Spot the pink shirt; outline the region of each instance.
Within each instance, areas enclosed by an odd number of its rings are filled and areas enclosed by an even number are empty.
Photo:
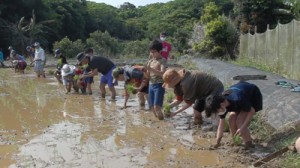
[[[163,46],[161,53],[162,57],[164,57],[167,61],[168,59],[169,53],[171,50],[172,49],[171,44],[165,41],[162,42],[162,48]]]

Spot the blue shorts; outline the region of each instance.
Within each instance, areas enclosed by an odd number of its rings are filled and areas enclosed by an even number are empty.
[[[159,83],[157,84],[150,84],[149,87],[149,106],[150,108],[154,106],[158,106],[162,107],[164,98],[165,88],[162,87],[162,84],[164,83]]]
[[[87,84],[92,84],[94,81],[94,77],[88,77],[84,79],[84,82]],[[88,74],[89,71],[85,70],[84,73],[84,74]]]
[[[113,87],[114,86],[112,72],[115,67],[114,65],[109,71],[107,74],[103,74],[100,79],[100,84],[104,84],[102,83],[107,84],[108,84],[108,87]]]
[[[92,84],[94,81],[93,77],[88,77],[86,78],[85,79],[85,83],[90,84]]]

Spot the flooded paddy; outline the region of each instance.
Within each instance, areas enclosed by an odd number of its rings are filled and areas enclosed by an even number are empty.
[[[36,78],[33,72],[28,72],[24,75],[16,73],[11,69],[0,69],[0,167],[92,167],[114,168],[135,167],[246,167],[242,163],[235,160],[236,154],[228,154],[224,148],[219,150],[209,150],[209,146],[213,144],[215,132],[204,133],[199,129],[195,128],[188,130],[176,129],[180,124],[185,125],[191,121],[191,113],[185,113],[181,116],[160,121],[155,118],[152,112],[139,108],[136,97],[132,96],[129,103],[130,107],[124,110],[119,109],[123,105],[122,84],[117,87],[118,95],[116,103],[106,100],[100,99],[99,88],[99,78],[96,76],[93,88],[93,95],[65,94],[62,85],[59,85],[53,76],[48,75],[46,79],[42,78]]]

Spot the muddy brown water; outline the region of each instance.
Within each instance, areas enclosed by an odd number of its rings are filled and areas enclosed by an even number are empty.
[[[108,168],[139,167],[228,167],[246,167],[242,164],[234,160],[235,154],[230,155],[224,150],[208,150],[208,146],[214,142],[214,136],[204,138],[197,129],[185,130],[174,129],[178,125],[191,121],[187,119],[190,115],[187,111],[186,116],[178,116],[173,119],[168,119],[164,121],[158,121],[151,112],[139,108],[136,97],[132,96],[129,103],[131,107],[120,111],[123,102],[122,91],[122,86],[117,86],[118,94],[116,103],[100,99],[98,76],[93,86],[93,95],[69,94],[64,94],[63,86],[58,84],[53,76],[48,75],[46,79],[36,78],[32,71],[21,74],[15,73],[10,69],[0,69],[0,167],[100,167]]]

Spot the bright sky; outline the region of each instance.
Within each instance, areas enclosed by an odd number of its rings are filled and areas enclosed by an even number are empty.
[[[144,6],[150,4],[158,2],[166,3],[167,2],[172,0],[90,0],[88,1],[93,1],[99,3],[105,3],[113,6],[118,7],[124,3],[124,2],[128,2],[135,5],[136,7],[140,6]]]

